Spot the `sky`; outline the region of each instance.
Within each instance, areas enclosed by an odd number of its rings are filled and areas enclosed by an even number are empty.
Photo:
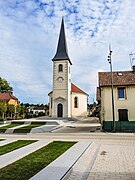
[[[135,0],[53,0],[0,0],[0,76],[8,81],[13,88],[14,95],[23,103],[46,104],[48,103],[48,93],[52,90],[53,64],[52,59],[56,52],[62,17],[64,17],[67,44],[69,56],[73,64],[71,68],[72,82],[89,94],[89,103],[96,101],[96,88],[98,85],[98,72],[105,71],[110,71],[107,59],[109,52],[109,44],[111,44],[113,70],[118,71],[131,70],[129,54],[135,52]]]

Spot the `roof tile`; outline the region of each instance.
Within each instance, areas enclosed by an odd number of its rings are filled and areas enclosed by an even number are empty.
[[[86,93],[82,90],[76,86],[72,83],[71,84],[71,92],[76,92],[83,93],[89,95]]]
[[[113,85],[116,86],[120,86],[131,85],[135,85],[135,73],[132,71],[116,71],[118,72],[113,72]],[[99,72],[99,87],[106,86],[111,86],[111,72]]]
[[[15,96],[10,93],[0,93],[0,99],[2,100],[6,100],[7,102],[11,99],[19,100],[15,97]]]

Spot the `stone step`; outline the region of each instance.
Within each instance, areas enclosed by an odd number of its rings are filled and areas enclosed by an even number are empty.
[[[3,146],[10,143],[17,141],[17,139],[15,139],[11,138],[13,139],[8,139],[1,141],[0,142],[0,146]]]
[[[89,146],[85,152],[76,163],[72,168],[68,174],[62,179],[65,180],[80,180],[84,179],[86,180],[88,177],[93,165],[96,158],[98,151],[99,153],[99,148],[100,146],[98,144],[92,143],[91,146]],[[83,163],[83,167],[82,165]]]
[[[59,180],[63,178],[69,171],[72,167],[82,155],[90,145],[92,143],[88,142],[79,142],[74,145],[74,146],[67,150],[67,151],[54,161],[45,168],[38,173],[29,180],[44,180],[42,179],[49,180]]]
[[[0,168],[2,168],[22,158],[35,151],[41,148],[51,142],[53,141],[47,140],[40,140],[36,142],[21,148],[8,153],[1,156],[0,159]]]

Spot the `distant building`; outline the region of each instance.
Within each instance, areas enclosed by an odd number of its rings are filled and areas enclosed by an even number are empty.
[[[44,114],[44,116],[49,114],[48,109],[49,108],[43,107],[38,107],[34,106],[36,107],[29,107],[28,109],[29,115],[34,116],[43,116]]]
[[[8,92],[6,93],[0,93],[0,100],[4,100],[8,103],[6,104],[11,104],[15,106],[19,105],[20,103],[18,99],[19,98],[17,98],[12,94]]]
[[[135,66],[133,66],[133,70],[131,71],[121,71],[113,72],[114,98],[115,118],[116,131],[135,131]],[[99,81],[99,86],[97,89],[97,98],[98,104],[102,105],[101,106],[100,113],[100,117],[102,125],[104,130],[112,130],[112,107],[111,80],[111,73],[109,72],[100,72],[98,73]]]
[[[71,82],[71,67],[72,63],[70,59],[69,58],[66,43],[65,31],[64,26],[64,22],[62,18],[62,22],[57,49],[57,51],[53,59],[52,58],[53,64],[53,91],[52,91],[48,94],[49,96],[49,115],[53,117],[70,117],[83,116],[87,116],[87,102],[88,94],[86,93]]]

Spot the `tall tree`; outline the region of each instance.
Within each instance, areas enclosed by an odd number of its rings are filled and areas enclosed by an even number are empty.
[[[7,116],[10,116],[12,119],[15,112],[15,106],[11,104],[7,104]]]
[[[0,92],[11,92],[12,94],[13,90],[13,89],[7,81],[7,80],[4,79],[0,77]]]
[[[2,100],[0,100],[0,115],[4,120],[7,109],[7,105],[6,101]]]

